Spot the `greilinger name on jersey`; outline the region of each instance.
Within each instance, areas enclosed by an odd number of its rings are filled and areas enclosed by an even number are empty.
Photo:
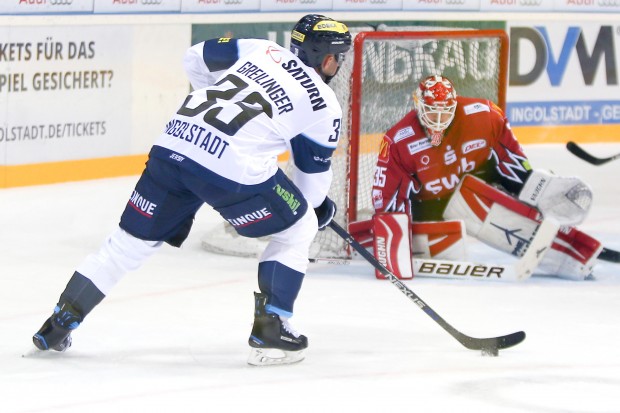
[[[265,89],[265,91],[270,99],[278,108],[280,114],[293,111],[294,108],[289,97],[284,89],[271,77],[256,65],[250,62],[245,62],[236,72],[244,76],[253,81]]]
[[[176,119],[172,119],[166,126],[165,133],[171,136],[176,137],[202,149],[208,153],[217,157],[218,159],[221,158],[224,152],[229,145],[227,141],[211,132],[207,132],[207,129],[199,125]]]

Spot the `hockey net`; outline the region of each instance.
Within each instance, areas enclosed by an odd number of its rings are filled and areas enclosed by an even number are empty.
[[[503,30],[424,30],[416,27],[416,31],[379,31],[354,33],[353,47],[331,84],[343,108],[343,125],[339,145],[332,158],[333,180],[329,196],[339,207],[335,218],[345,229],[351,221],[370,218],[373,212],[371,190],[380,141],[384,133],[414,107],[412,93],[421,79],[433,74],[441,74],[452,80],[459,95],[486,98],[505,109],[506,82],[508,58],[508,38]],[[266,245],[267,239],[246,239],[237,235],[230,225],[222,224],[202,237],[202,247],[207,250],[228,255],[247,256],[258,256]],[[345,258],[351,256],[346,244],[336,233],[328,229],[318,233],[310,252],[310,258]]]

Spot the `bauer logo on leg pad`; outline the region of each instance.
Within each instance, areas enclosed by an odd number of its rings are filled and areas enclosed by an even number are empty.
[[[427,260],[414,260],[415,274],[419,276],[432,276],[441,278],[445,275],[445,278],[488,278],[501,279],[506,267],[501,266],[496,266],[484,264],[474,264],[466,262],[451,262]]]
[[[374,253],[379,262],[400,279],[409,279],[413,278],[410,250],[411,245],[410,236],[410,224],[408,215],[404,213],[378,213],[373,216],[374,249]],[[379,279],[385,279],[384,275],[377,271],[375,276]]]

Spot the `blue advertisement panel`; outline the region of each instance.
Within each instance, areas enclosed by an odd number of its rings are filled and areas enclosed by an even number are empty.
[[[525,133],[533,139],[546,142],[576,139],[583,141],[599,141],[616,140],[620,133],[620,91],[618,73],[620,46],[617,40],[620,24],[609,21],[578,24],[563,22],[554,22],[533,26],[518,24],[509,24],[508,30],[510,38],[510,69],[508,95],[508,115],[514,127],[524,127]]]

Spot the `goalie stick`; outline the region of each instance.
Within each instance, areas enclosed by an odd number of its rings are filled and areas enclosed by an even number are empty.
[[[447,332],[466,348],[473,350],[479,350],[493,354],[497,354],[498,350],[508,348],[516,345],[522,342],[525,338],[525,333],[521,331],[502,336],[487,338],[475,338],[462,333],[450,325],[415,293],[404,284],[390,271],[384,266],[343,228],[333,220],[329,223],[330,227],[374,267],[379,271],[395,286]]]
[[[566,142],[566,149],[579,158],[589,163],[596,165],[601,165],[614,160],[620,158],[620,153],[607,158],[599,158],[594,156],[587,152],[573,141]],[[604,261],[615,263],[620,263],[620,252],[606,248],[603,248],[601,252],[597,258]]]
[[[606,248],[603,248],[597,258],[601,260],[602,260],[614,263],[620,263],[620,252]]]
[[[620,153],[610,157],[606,158],[599,158],[592,155],[576,144],[575,142],[570,141],[566,143],[566,149],[579,158],[585,161],[594,165],[601,165],[607,163],[616,159],[620,158]]]

